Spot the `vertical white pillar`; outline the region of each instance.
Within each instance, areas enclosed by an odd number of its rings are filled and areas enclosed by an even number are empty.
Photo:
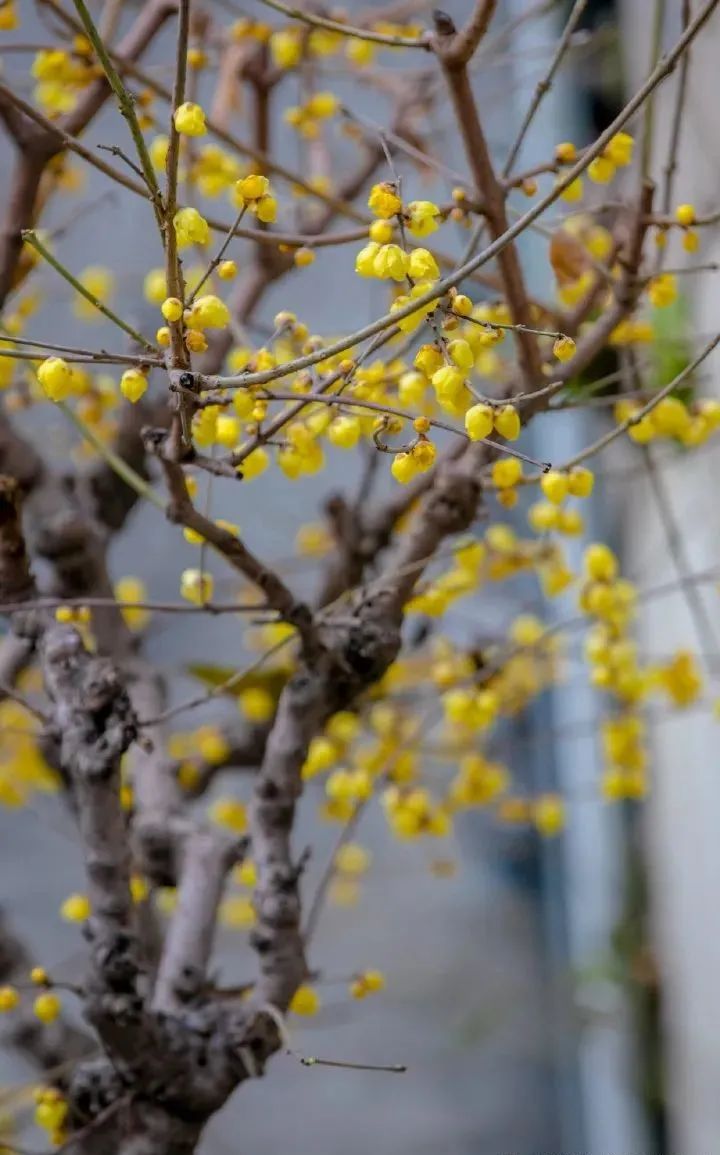
[[[671,1148],[686,1155],[706,1155],[717,1148],[720,1131],[720,983],[720,765],[717,758],[720,730],[709,714],[691,711],[659,722],[652,735],[652,789],[646,815],[653,926],[664,1000],[665,1069],[669,1112]],[[720,55],[720,13],[715,13],[693,48],[674,203],[691,201],[701,213],[720,206],[720,145],[715,109]],[[673,514],[679,523],[692,572],[720,564],[720,506],[718,496],[720,442],[711,442],[707,448],[666,466],[662,471]],[[678,578],[648,485],[633,484],[627,529],[629,568],[641,584],[653,585]],[[641,616],[641,645],[652,653],[667,653],[676,648],[712,649],[712,639],[699,636],[682,592],[649,604]],[[679,282],[692,294],[695,350],[720,328],[720,281],[717,274],[705,273]],[[635,89],[647,69],[648,25],[654,4],[625,0],[623,14],[629,83]],[[657,138],[653,175],[661,186],[677,87],[677,72],[658,92],[655,118]],[[703,229],[703,243],[697,256],[674,250],[668,264],[686,266],[720,260],[720,236]],[[714,355],[703,367],[697,390],[700,395],[720,395],[720,355]],[[680,1],[669,3],[665,45],[680,33]],[[720,635],[720,595],[713,585],[703,592],[709,613]]]

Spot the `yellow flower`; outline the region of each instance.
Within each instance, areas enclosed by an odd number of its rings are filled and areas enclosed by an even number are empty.
[[[694,656],[689,651],[679,651],[670,663],[663,667],[661,671],[661,680],[663,687],[675,705],[682,708],[692,704],[700,695],[703,684],[701,676]]]
[[[148,382],[147,378],[143,373],[136,369],[131,368],[127,370],[122,374],[120,382],[120,391],[125,398],[132,403],[139,401],[148,389]]]
[[[430,201],[423,200],[410,202],[406,209],[408,231],[415,236],[421,238],[430,235],[437,230],[440,211],[437,205]]]
[[[555,149],[555,157],[558,162],[562,164],[572,164],[577,158],[577,153],[576,146],[571,142],[560,142]]]
[[[252,928],[257,921],[257,916],[251,899],[243,895],[234,895],[226,897],[221,903],[219,910],[219,920],[222,925],[233,930],[246,930]]]
[[[379,970],[367,970],[356,976],[349,985],[349,989],[350,993],[353,998],[360,999],[371,993],[375,993],[383,990],[386,985],[384,975]]]
[[[667,436],[682,436],[690,424],[690,415],[685,405],[680,398],[669,396],[662,399],[655,407],[648,416],[652,424],[658,433]]]
[[[198,329],[189,329],[185,335],[185,343],[189,351],[199,353],[205,352],[208,347],[208,341],[202,332]]]
[[[448,353],[453,363],[461,369],[468,371],[472,369],[474,364],[475,359],[473,351],[469,343],[463,339],[456,339],[449,342],[447,348]]]
[[[6,1013],[13,1010],[19,1005],[20,999],[19,992],[13,987],[7,985],[0,987],[0,1013]]]
[[[80,273],[78,279],[91,295],[101,302],[106,302],[111,293],[113,285],[113,277],[108,269],[97,266],[90,266]],[[94,320],[99,317],[99,313],[95,306],[82,295],[77,292],[73,306],[74,312],[79,318],[87,320]]]
[[[613,136],[604,151],[604,155],[617,167],[625,167],[631,164],[632,160],[634,145],[634,138],[628,134],[623,132],[619,132]]]
[[[295,250],[293,256],[293,260],[296,267],[301,268],[306,267],[314,263],[316,258],[313,250],[308,247],[304,246]]]
[[[45,990],[44,994],[39,994],[32,1006],[32,1010],[40,1021],[46,1023],[54,1022],[59,1016],[62,1006],[57,995]]]
[[[590,180],[598,184],[607,184],[615,177],[616,165],[606,156],[602,155],[593,159],[589,165],[587,170]]]
[[[433,255],[426,248],[416,248],[410,252],[407,271],[410,277],[417,280],[424,279],[428,279],[432,280],[438,278],[440,274],[439,268]]]
[[[210,808],[209,817],[214,823],[238,834],[243,833],[247,827],[247,813],[246,806],[238,800],[230,797],[223,797],[216,800]]]
[[[564,189],[560,195],[561,199],[568,203],[575,203],[581,200],[583,195],[583,185],[582,178],[577,177]]]
[[[305,109],[310,116],[320,118],[328,118],[334,115],[337,111],[339,107],[339,101],[337,97],[334,93],[327,91],[322,91],[312,95],[306,104]]]
[[[407,255],[400,246],[393,244],[381,245],[373,259],[373,271],[376,276],[382,279],[392,279],[400,282],[405,278],[409,264]]]
[[[166,134],[156,135],[150,144],[149,149],[150,158],[155,169],[162,170],[165,168],[169,143],[169,139]]]
[[[206,245],[210,238],[210,232],[208,224],[204,217],[193,206],[178,210],[175,215],[173,221],[176,233],[178,248],[182,249],[193,244]]]
[[[262,447],[258,447],[249,454],[238,468],[246,481],[252,480],[264,473],[269,464],[269,458],[266,450]]]
[[[193,604],[201,605],[212,598],[214,582],[211,574],[192,568],[183,571],[181,575],[180,590],[181,596]]]
[[[547,502],[539,502],[532,504],[528,511],[528,522],[532,529],[539,533],[549,532],[551,530],[557,528],[559,516],[559,512],[556,506]]]
[[[555,341],[553,345],[553,354],[560,362],[567,362],[574,356],[576,349],[576,345],[573,339],[566,336],[559,336]]]
[[[538,832],[547,837],[555,836],[563,829],[565,818],[564,804],[561,798],[553,794],[546,794],[539,797],[533,805],[533,820]]]
[[[168,297],[163,302],[161,306],[161,311],[164,318],[171,323],[178,321],[183,316],[183,306],[182,301],[175,297]]]
[[[358,275],[365,277],[371,277],[375,275],[374,261],[381,247],[377,242],[373,240],[366,245],[357,253],[355,261],[355,270]]]
[[[520,480],[522,476],[522,464],[520,460],[514,457],[506,457],[498,460],[493,463],[491,471],[492,481],[496,488],[501,489],[507,489],[517,484]]]
[[[697,252],[700,246],[700,238],[698,232],[692,229],[688,229],[684,231],[682,239],[682,244],[684,251],[692,253]]]
[[[394,479],[401,484],[408,484],[420,471],[411,453],[403,452],[399,452],[393,458],[391,469],[391,473]]]
[[[691,204],[685,203],[677,206],[675,210],[675,218],[679,224],[686,227],[694,224],[696,219],[696,214],[695,207]]]
[[[320,1007],[320,1000],[319,996],[314,988],[308,985],[301,985],[296,991],[289,1005],[289,1010],[296,1014],[306,1016],[312,1016],[316,1014]]]
[[[346,57],[353,63],[361,67],[368,64],[373,60],[376,46],[373,43],[353,38],[349,38],[346,43],[345,52]]]
[[[364,769],[350,770],[340,769],[332,772],[326,781],[325,786],[326,793],[329,798],[336,800],[364,801],[371,797],[372,791],[372,781],[368,772]]]
[[[202,108],[197,104],[190,102],[185,102],[175,110],[173,118],[175,127],[177,132],[184,135],[194,137],[203,136],[206,132],[205,116]]]
[[[134,630],[142,629],[149,620],[151,614],[148,610],[135,606],[127,607],[122,603],[140,603],[147,600],[147,591],[143,581],[130,575],[119,579],[114,586],[114,592],[116,599],[120,604],[123,617],[129,627]]]
[[[277,67],[287,70],[294,68],[302,58],[302,40],[297,31],[288,29],[280,29],[272,34],[269,44],[272,58]]]
[[[443,360],[442,353],[435,344],[423,344],[416,354],[413,362],[415,367],[430,378],[439,369],[443,366]]]
[[[60,910],[61,917],[66,921],[75,923],[84,922],[90,917],[91,911],[91,905],[89,899],[86,895],[76,893],[69,896],[62,904]]]
[[[368,230],[369,239],[379,244],[384,244],[389,243],[392,239],[394,231],[393,225],[390,221],[382,220],[374,220]]]
[[[648,296],[651,303],[658,308],[666,307],[674,303],[677,298],[678,292],[676,279],[674,275],[669,273],[664,273],[653,278],[650,282],[648,288]]]
[[[590,469],[580,466],[571,470],[568,475],[568,490],[571,495],[580,498],[587,498],[592,494],[595,478],[593,473]]]
[[[5,0],[0,6],[0,31],[10,31],[15,29],[18,25],[17,11],[12,0]]]
[[[551,503],[558,505],[562,503],[568,495],[569,489],[569,479],[568,474],[554,469],[542,475],[540,482],[541,488],[544,495]]]
[[[457,398],[464,386],[464,374],[458,369],[448,365],[444,365],[433,373],[431,380],[433,386],[436,390],[439,397]]]
[[[204,67],[207,63],[207,56],[201,49],[194,47],[188,50],[187,55],[187,62],[189,67],[198,70]]]
[[[342,873],[350,875],[360,875],[366,872],[370,865],[371,855],[367,849],[356,843],[346,843],[337,850],[334,861],[335,868]]]
[[[146,300],[155,305],[161,305],[167,295],[166,275],[164,270],[159,268],[148,271],[144,279],[143,290]]]
[[[210,328],[223,329],[230,323],[230,313],[226,304],[217,295],[209,294],[197,298],[193,304],[187,324],[192,328],[203,330]]]
[[[274,196],[269,195],[261,197],[255,204],[254,210],[259,220],[264,223],[271,223],[275,221],[277,214],[277,202]]]
[[[130,879],[130,890],[132,901],[137,904],[141,903],[147,899],[150,892],[146,879],[139,875],[133,874]]]
[[[217,268],[218,276],[223,280],[231,280],[237,275],[238,269],[236,262],[228,259],[228,260],[221,261]]]
[[[61,357],[50,357],[41,363],[37,370],[37,377],[44,392],[51,401],[58,402],[66,399],[72,391],[72,371],[70,367]]]
[[[328,427],[327,432],[328,440],[335,446],[340,448],[351,449],[355,447],[361,435],[361,423],[358,417],[343,415],[334,419]]]
[[[258,200],[269,193],[270,183],[266,176],[259,174],[251,174],[236,182],[235,189],[237,196],[241,197],[244,202],[248,202]]]
[[[416,466],[420,472],[425,472],[434,465],[436,457],[436,446],[423,435],[416,444],[412,447],[411,454]]]
[[[595,543],[588,546],[585,551],[583,560],[584,568],[587,577],[594,581],[610,582],[618,575],[618,561],[612,550],[606,545],[602,543]]]
[[[479,403],[469,408],[465,416],[465,427],[470,439],[474,441],[485,439],[492,433],[494,426],[494,411],[491,406],[483,403]]]
[[[517,409],[511,405],[504,405],[494,413],[494,422],[495,428],[499,435],[508,440],[515,440],[519,436],[521,428],[520,418]]]
[[[275,712],[275,700],[268,690],[261,687],[250,687],[240,692],[238,696],[238,707],[243,715],[250,721],[261,723],[269,720]]]
[[[390,182],[384,182],[373,185],[368,200],[368,206],[379,219],[389,219],[401,211],[402,203],[397,193],[395,185]]]

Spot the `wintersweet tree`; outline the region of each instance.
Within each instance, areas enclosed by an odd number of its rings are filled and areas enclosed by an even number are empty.
[[[0,115],[14,155],[0,238],[0,602],[8,626],[0,647],[3,743],[0,803],[13,808],[52,788],[73,818],[86,865],[87,889],[64,900],[62,917],[83,924],[88,973],[76,985],[59,984],[3,925],[0,1002],[12,1038],[47,1072],[35,1119],[61,1151],[161,1155],[194,1152],[208,1120],[288,1042],[288,1015],[315,1013],[323,976],[308,965],[308,944],[328,892],[352,887],[369,862],[356,830],[367,807],[383,808],[389,838],[448,840],[456,812],[479,806],[552,837],[565,822],[561,796],[526,797],[492,755],[493,729],[521,714],[562,672],[563,629],[522,612],[481,649],[442,636],[446,608],[520,574],[535,574],[543,598],[574,597],[567,630],[583,629],[590,681],[605,697],[603,793],[607,799],[641,799],[647,790],[646,707],[686,707],[701,694],[702,676],[689,650],[658,664],[644,661],[632,636],[643,599],[606,543],[588,543],[580,573],[569,564],[562,540],[584,534],[582,503],[593,492],[595,464],[617,440],[691,453],[720,427],[720,402],[697,393],[694,372],[720,341],[717,335],[660,381],[643,356],[698,247],[707,218],[672,196],[686,87],[678,85],[675,132],[660,188],[650,178],[653,93],[676,68],[683,70],[719,0],[695,4],[681,35],[606,130],[584,148],[564,141],[529,171],[518,164],[539,108],[567,54],[585,5],[578,0],[507,157],[496,160],[471,81],[473,63],[500,43],[493,0],[476,0],[459,28],[443,11],[423,18],[328,10],[264,0],[269,21],[228,16],[229,4],[155,0],[138,5],[38,0],[51,45],[10,55],[0,82]],[[136,289],[157,312],[153,333],[115,310],[110,269],[62,260],[45,215],[61,197],[79,192],[86,167],[100,171],[133,218],[153,222],[157,243]],[[316,596],[302,600],[261,538],[248,543],[234,521],[210,517],[206,495],[213,477],[233,479],[238,523],[248,500],[260,508],[270,470],[304,520],[303,478],[329,470],[325,516],[301,526],[295,548],[317,562]],[[141,502],[148,502],[198,549],[196,565],[177,574],[178,600],[160,603],[135,575],[131,556],[114,586],[108,573],[107,549]],[[372,281],[373,321],[312,335],[303,320],[303,270],[327,247],[348,273]],[[143,632],[151,615],[194,613],[207,684],[188,701],[143,657]],[[516,446],[535,417],[603,398],[616,420],[571,460],[534,460]],[[339,824],[336,849],[313,896],[302,885],[307,854],[292,837],[303,784],[314,777],[319,819]],[[264,645],[260,658],[220,679],[203,647],[202,623],[217,614]],[[217,984],[210,966],[218,921],[249,931],[258,966],[231,988]],[[435,98],[448,103],[466,160],[466,179],[457,181],[423,136],[423,112]],[[329,62],[396,104],[389,123],[375,126],[322,84]],[[42,340],[38,279],[49,292],[53,277],[75,294],[77,329],[60,344]],[[546,239],[547,281],[542,299],[529,295],[519,248],[529,229]],[[296,171],[268,145],[278,107],[313,162]],[[77,434],[75,467],[55,464],[43,443],[70,420]],[[243,770],[242,789],[203,806],[203,794],[226,767]],[[358,494],[334,492],[343,452],[364,461]],[[149,47],[171,43],[172,91],[143,60]],[[235,576],[232,597],[218,600],[207,561],[212,552]],[[352,975],[347,997],[373,996],[386,982],[378,969]],[[232,693],[245,721],[240,729],[202,711]],[[117,330],[117,351],[93,347],[91,322],[99,314]],[[86,143],[86,132],[103,109],[113,109],[102,148]],[[0,4],[2,31],[14,30],[26,5]],[[285,306],[269,322],[262,298],[278,284]],[[70,1000],[81,1006],[88,1033],[63,1019]],[[448,198],[428,195],[428,177],[454,186]],[[464,229],[467,244],[459,258],[443,250]],[[428,774],[427,734],[436,738],[434,773]],[[30,437],[24,411],[42,410]]]

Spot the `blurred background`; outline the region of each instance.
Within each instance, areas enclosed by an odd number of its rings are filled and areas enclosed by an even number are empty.
[[[599,794],[599,704],[571,647],[566,680],[497,739],[497,751],[529,791],[558,790],[568,803],[568,826],[559,838],[542,840],[526,827],[498,826],[480,812],[462,813],[452,845],[432,854],[425,845],[391,842],[378,811],[368,813],[358,837],[374,857],[355,906],[327,908],[310,959],[330,977],[376,966],[388,976],[386,992],[357,1005],[329,981],[319,1016],[292,1028],[296,1047],[305,1054],[409,1066],[405,1076],[305,1068],[289,1056],[275,1058],[267,1078],[245,1086],[208,1130],[202,1150],[207,1155],[336,1155],[424,1155],[659,1154],[710,1155],[720,1133],[720,1039],[718,1033],[720,954],[720,780],[715,759],[717,724],[706,711],[653,719],[653,790],[643,807],[605,803]],[[605,128],[648,71],[656,6],[664,44],[678,39],[684,0],[589,0],[568,57],[523,149],[522,167],[547,159],[561,139],[584,144]],[[82,956],[78,931],[60,921],[57,910],[66,894],[84,887],[71,819],[54,799],[40,799],[20,812],[0,810],[0,902],[37,960],[55,974],[76,975]],[[494,150],[502,160],[556,47],[571,4],[503,0],[473,74]],[[141,300],[142,277],[161,260],[150,217],[88,170],[80,198],[87,211],[59,240],[58,253],[74,271],[100,263],[114,270],[118,312],[141,322],[154,314]],[[298,589],[312,588],[314,566],[286,560],[299,525],[319,519],[327,484],[350,490],[357,477],[338,454],[329,471],[289,490],[278,472],[268,473],[262,500],[219,481],[213,489],[213,514],[239,522],[251,545],[283,564]],[[588,537],[602,536],[620,551],[624,571],[642,586],[678,579],[651,484],[619,455],[590,505]],[[298,286],[272,289],[256,316],[260,332],[280,307],[290,307],[321,335],[344,331],[378,315],[377,289],[353,277],[354,246],[322,252]],[[700,213],[718,207],[720,147],[714,121],[720,18],[714,17],[694,49],[676,199],[692,201]],[[683,535],[690,570],[712,567],[719,559],[716,442],[682,464],[665,457],[656,468]],[[136,573],[157,600],[177,597],[177,574],[197,556],[152,509],[141,509],[112,548],[113,577]],[[243,658],[241,627],[180,617],[151,624],[146,651],[170,676],[178,698],[195,685],[186,671],[194,659],[231,667]],[[562,620],[572,609],[572,597],[542,607],[514,586],[454,607],[444,628],[451,637],[483,636],[525,607]],[[682,593],[645,605],[638,624],[643,652],[662,654],[687,644],[713,659],[713,639],[696,636]],[[537,421],[530,450],[545,459],[566,458],[601,432],[607,418],[600,407]],[[76,324],[65,285],[42,273],[45,300],[32,335],[64,340]],[[445,98],[429,102],[424,137],[448,166],[466,172]],[[717,329],[718,279],[710,272],[688,288],[692,333],[703,341]],[[359,115],[387,124],[388,104],[328,64],[327,82]],[[243,932],[222,931],[218,969],[228,984],[253,976],[253,961]],[[317,826],[310,788],[297,841],[313,843],[310,888],[330,853],[337,830]],[[535,239],[523,251],[530,284],[539,295],[550,295],[545,242]],[[657,100],[655,171],[661,172],[676,80],[670,78]],[[20,0],[21,28],[6,40],[46,42],[49,33],[31,0]],[[73,434],[40,416],[29,425],[59,460],[68,453]],[[407,195],[446,199],[453,183],[443,174],[420,179],[408,169]],[[124,126],[109,108],[91,128],[91,142],[124,142]],[[35,1076],[16,1053],[0,1053],[0,1076],[5,1085]],[[299,148],[277,111],[272,148],[294,165]],[[149,70],[170,79],[171,29],[146,58]],[[0,55],[4,72],[25,96],[32,90],[21,55]],[[0,140],[0,198],[7,188],[9,145]],[[217,788],[247,797],[248,783],[230,774]],[[54,207],[48,223],[59,224],[72,212],[70,202]],[[236,13],[274,19],[250,1]],[[461,22],[470,4],[447,2],[446,8]],[[112,337],[100,323],[90,338],[97,347]],[[460,229],[448,251],[461,252],[467,237]],[[454,863],[452,876],[432,862],[436,856]],[[418,21],[430,22],[426,4],[416,4]],[[348,0],[347,12],[373,7]],[[702,254],[709,263],[715,255],[712,240]],[[702,391],[718,390],[709,372]]]

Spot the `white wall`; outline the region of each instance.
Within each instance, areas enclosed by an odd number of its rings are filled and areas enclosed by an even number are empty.
[[[666,1068],[670,1113],[670,1147],[684,1155],[706,1155],[717,1148],[720,1125],[720,857],[720,768],[717,755],[720,732],[710,713],[695,712],[662,720],[653,733],[653,786],[645,820],[651,875],[653,920],[665,998]],[[720,206],[720,136],[717,125],[717,75],[720,56],[720,13],[714,14],[693,51],[675,202],[692,201],[700,213]],[[691,569],[695,571],[720,563],[719,446],[662,469],[673,512],[680,523]],[[677,577],[648,484],[633,484],[627,529],[627,564],[641,585],[654,585]],[[642,615],[641,642],[648,651],[661,654],[679,646],[712,651],[714,639],[699,635],[681,592],[650,604]],[[647,69],[652,0],[625,0],[624,15],[629,84],[635,88]],[[717,330],[720,319],[720,281],[717,274],[703,273],[691,281],[697,349]],[[662,87],[657,100],[655,174],[659,180],[665,162],[677,81],[675,76]],[[720,260],[720,235],[705,232],[701,252],[693,257],[681,252],[670,256],[672,266]],[[720,395],[720,357],[716,356],[705,366],[709,371],[701,386],[701,393]],[[674,42],[680,29],[679,0],[670,0],[664,44]],[[720,633],[720,595],[713,585],[703,593],[711,618]],[[717,682],[707,690],[717,696]]]

